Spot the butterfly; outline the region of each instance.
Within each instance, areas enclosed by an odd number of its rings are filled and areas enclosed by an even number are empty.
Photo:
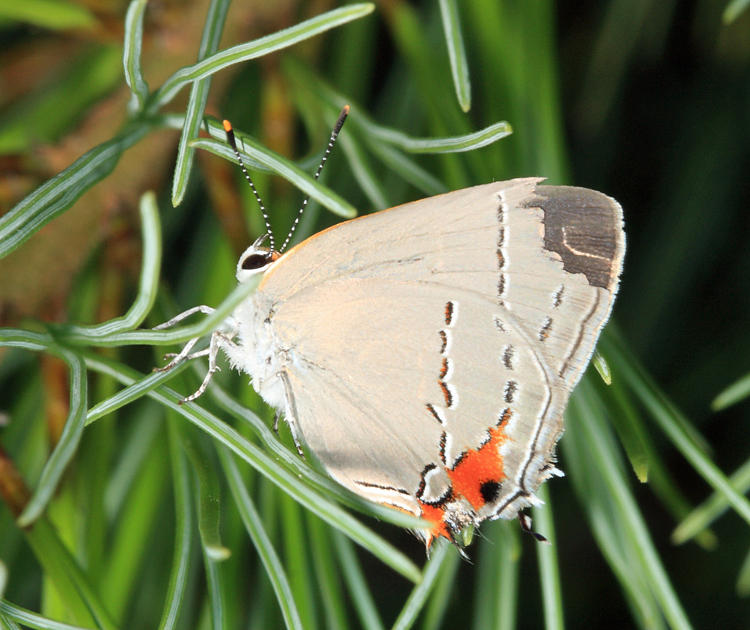
[[[206,389],[221,349],[235,369],[247,373],[256,392],[285,418],[301,453],[303,443],[336,481],[364,498],[423,518],[431,527],[416,532],[428,546],[441,536],[459,542],[461,533],[487,519],[512,518],[537,501],[536,492],[542,481],[562,473],[555,467],[555,446],[563,431],[563,413],[571,393],[590,360],[600,332],[609,317],[618,288],[625,247],[621,205],[604,194],[584,188],[542,185],[543,178],[532,177],[486,184],[431,197],[340,223],[287,250],[275,247],[270,228],[241,255],[235,273],[240,284],[262,274],[257,290],[239,305],[223,329],[213,333],[209,350],[191,355],[192,342],[166,368],[193,356],[209,355],[209,371],[200,389],[185,400],[194,400]],[[317,177],[349,111],[346,107],[334,128]],[[249,182],[230,123],[224,122],[227,137]],[[531,530],[527,517],[520,518],[523,528]],[[182,315],[161,326],[174,325]]]

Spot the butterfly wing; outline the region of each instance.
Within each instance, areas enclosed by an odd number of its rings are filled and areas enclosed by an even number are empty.
[[[617,284],[624,247],[621,212],[617,203],[600,193],[576,188],[538,186],[538,179],[522,179],[475,187],[419,201],[338,225],[301,243],[269,269],[256,294],[256,307],[267,314],[281,361],[288,411],[313,452],[336,480],[365,497],[434,520],[434,535],[450,535],[468,523],[498,516],[510,517],[533,500],[533,492],[548,474],[555,444],[562,430],[562,413],[570,393],[592,353],[600,329],[608,317]]]

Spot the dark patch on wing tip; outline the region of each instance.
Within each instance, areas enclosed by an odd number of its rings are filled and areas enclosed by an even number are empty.
[[[441,345],[440,354],[444,354],[446,350],[447,346],[447,333],[443,330],[439,330],[439,334],[441,341]]]
[[[544,248],[560,256],[565,270],[572,274],[583,273],[590,285],[610,290],[615,286],[619,272],[623,241],[621,211],[617,203],[602,193],[584,188],[560,186],[537,186],[534,195],[520,205],[525,208],[540,208],[544,214]]]
[[[439,446],[440,446],[440,455],[441,461],[445,466],[446,462],[445,452],[447,440],[447,435],[444,430],[441,435]]]

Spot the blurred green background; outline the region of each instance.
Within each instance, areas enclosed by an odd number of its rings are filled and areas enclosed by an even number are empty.
[[[159,90],[178,69],[221,49],[266,36],[347,5],[328,0],[259,2],[133,2],[126,27],[127,2],[0,1],[0,213],[7,245],[0,267],[0,344],[17,347],[26,330],[49,336],[42,352],[0,349],[0,625],[18,617],[16,605],[86,627],[170,627],[177,608],[176,627],[280,627],[285,623],[276,597],[297,609],[285,621],[305,627],[426,627],[749,628],[750,575],[747,488],[750,327],[750,212],[750,11],[725,0],[608,0],[600,2],[423,1],[379,0],[371,12],[283,50],[212,70],[210,84],[180,90],[174,100],[132,97],[123,77],[123,40],[137,50],[149,90]],[[600,348],[612,368],[613,386],[606,389],[592,370],[574,399],[559,462],[569,477],[546,484],[548,507],[535,511],[536,526],[554,539],[551,550],[519,535],[516,523],[485,523],[463,562],[452,548],[434,554],[424,575],[425,596],[402,574],[306,511],[240,460],[230,465],[218,444],[166,407],[141,397],[71,437],[62,431],[76,395],[69,393],[72,359],[86,343],[66,345],[63,328],[47,330],[40,322],[93,324],[124,314],[136,295],[143,249],[138,204],[146,190],[156,191],[163,241],[160,293],[146,327],[198,303],[217,305],[233,290],[235,257],[263,230],[261,217],[235,165],[201,148],[219,149],[204,139],[195,152],[179,142],[180,115],[192,107],[204,138],[201,100],[208,116],[231,119],[238,131],[311,173],[342,103],[353,107],[317,194],[299,228],[302,236],[336,222],[326,189],[366,212],[464,186],[528,175],[593,188],[615,197],[624,207],[628,249],[614,322]],[[242,525],[231,489],[232,465],[247,487],[288,581],[288,593],[277,596]],[[285,179],[251,168],[281,239],[303,199],[299,174]],[[407,532],[356,514],[394,547],[383,554],[424,566],[424,552]],[[505,120],[514,132],[469,152],[447,152],[436,138],[463,136]],[[102,349],[100,356],[147,374],[164,351],[136,345]],[[28,531],[13,521],[29,499],[22,489],[49,488],[45,516]],[[217,381],[270,423],[271,416],[241,378],[225,369]],[[90,369],[84,409],[113,396],[120,385]],[[735,499],[719,492],[714,513],[703,503],[711,493],[707,476],[739,473]],[[253,442],[258,432],[209,398],[199,401]],[[54,444],[70,446],[52,483],[42,472]],[[677,546],[675,528],[699,504],[699,526]],[[65,168],[114,137],[123,141],[80,168]],[[183,394],[193,391],[199,378],[188,370],[169,384]],[[718,394],[740,379],[736,404],[712,404]],[[446,25],[456,28],[457,71],[452,74]],[[219,546],[232,552],[227,562],[209,557]],[[601,468],[606,446],[614,477]],[[634,502],[624,504],[617,484]],[[174,578],[186,566],[186,581]]]

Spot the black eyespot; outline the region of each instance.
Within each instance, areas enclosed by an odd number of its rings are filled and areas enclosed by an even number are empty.
[[[242,261],[241,269],[246,270],[252,270],[261,268],[267,265],[271,261],[271,257],[270,253],[264,254],[256,253],[249,256]]]
[[[496,481],[484,481],[480,486],[480,493],[485,503],[490,503],[496,500],[499,494],[500,490],[500,484]]]

